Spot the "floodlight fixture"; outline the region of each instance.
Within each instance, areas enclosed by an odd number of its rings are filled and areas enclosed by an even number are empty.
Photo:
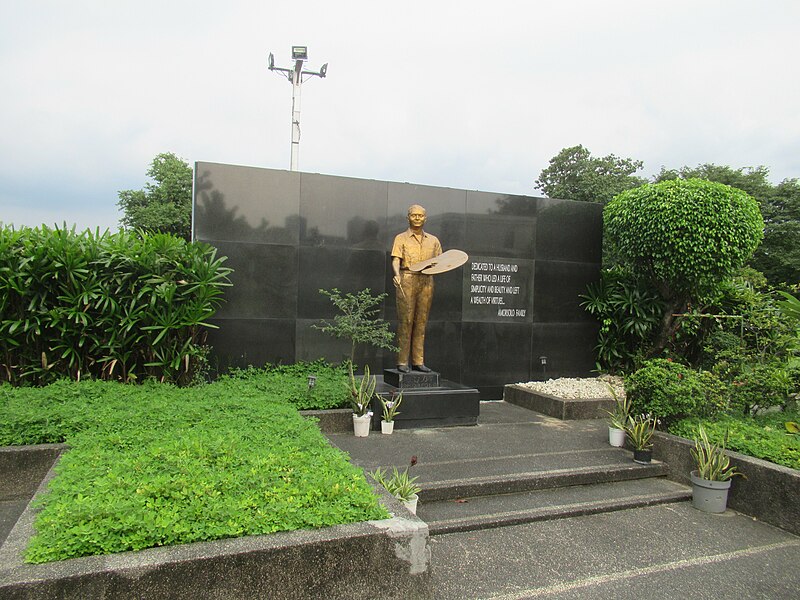
[[[300,106],[301,86],[303,82],[303,76],[317,76],[324,79],[327,73],[328,63],[323,64],[319,72],[303,70],[303,62],[308,59],[308,46],[291,46],[292,58],[295,62],[294,68],[287,68],[275,67],[274,56],[271,52],[268,58],[268,70],[282,72],[293,85],[292,110],[292,133],[290,170],[298,171],[299,156],[300,126],[299,118],[300,114]]]

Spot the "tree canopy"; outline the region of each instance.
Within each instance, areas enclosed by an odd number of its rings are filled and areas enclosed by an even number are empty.
[[[549,166],[543,169],[535,183],[535,187],[545,193],[548,197],[581,201],[596,202],[604,204],[608,202],[619,193],[646,183],[646,179],[633,175],[643,167],[642,161],[618,157],[612,154],[604,157],[593,157],[588,149],[579,145],[563,149],[549,161]]]
[[[123,190],[118,193],[118,205],[123,212],[120,222],[126,229],[141,229],[150,232],[170,233],[191,241],[192,170],[188,163],[172,153],[161,153],[154,158],[146,174],[154,182],[147,182],[143,190]]]
[[[675,326],[675,314],[685,311],[689,302],[711,292],[745,264],[762,239],[764,225],[757,202],[744,191],[725,185],[698,179],[675,179],[647,185],[621,193],[604,208],[605,230],[615,254],[622,264],[654,286],[666,301],[661,330],[655,344],[655,351],[662,350]]]

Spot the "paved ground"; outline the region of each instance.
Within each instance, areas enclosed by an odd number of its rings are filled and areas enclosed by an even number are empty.
[[[511,599],[534,598],[565,599],[690,598],[787,599],[800,598],[800,538],[730,510],[722,515],[711,515],[693,509],[689,501],[468,532],[432,536],[432,584],[437,599]],[[613,466],[631,460],[629,451],[609,448],[603,421],[558,421],[506,403],[483,403],[478,427],[396,431],[391,437],[372,432],[366,440],[347,434],[329,435],[333,442],[351,454],[352,461],[370,470],[379,465],[405,466],[411,455],[418,455],[419,463],[412,471],[422,482],[435,485],[461,478],[493,478],[505,472],[524,473],[540,470],[573,469],[582,464]]]

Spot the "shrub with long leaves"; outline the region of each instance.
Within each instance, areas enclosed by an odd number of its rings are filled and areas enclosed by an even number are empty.
[[[168,234],[76,232],[74,228],[0,228],[0,380],[18,384],[44,385],[63,376],[78,380],[86,377],[129,381],[150,377],[183,385],[190,383],[204,366],[207,350],[204,346],[210,319],[218,307],[231,270],[223,266],[225,258],[216,256],[216,250],[207,244],[189,243]]]

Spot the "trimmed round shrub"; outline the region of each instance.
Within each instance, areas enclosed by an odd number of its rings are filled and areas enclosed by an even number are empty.
[[[728,407],[728,387],[715,375],[706,371],[695,371],[679,363],[666,359],[655,359],[644,363],[643,367],[626,379],[627,394],[631,400],[632,414],[649,414],[657,417],[665,428],[678,419],[689,417],[706,417],[711,416]]]

